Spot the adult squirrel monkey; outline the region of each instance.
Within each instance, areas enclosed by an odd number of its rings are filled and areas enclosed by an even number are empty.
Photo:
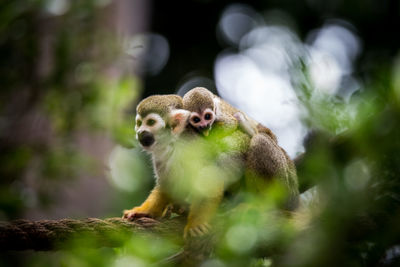
[[[289,193],[287,209],[294,209],[297,205],[298,199],[297,178],[295,169],[293,164],[283,149],[279,147],[272,132],[263,130],[255,123],[250,120],[250,127],[254,127],[253,136],[249,137],[250,132],[245,133],[236,129],[244,120],[244,124],[248,123],[247,118],[242,112],[232,107],[233,116],[226,116],[225,120],[219,120],[221,112],[226,111],[229,107],[221,108],[217,99],[217,107],[209,107],[205,106],[197,111],[197,115],[211,113],[211,121],[219,124],[224,128],[226,122],[228,134],[225,138],[234,140],[235,145],[229,147],[230,151],[222,153],[215,161],[208,159],[190,146],[198,143],[191,140],[205,140],[197,135],[197,131],[201,131],[206,128],[196,129],[190,123],[194,117],[190,108],[184,105],[184,99],[176,95],[154,95],[143,100],[137,105],[136,127],[137,139],[144,150],[151,153],[156,180],[156,185],[146,200],[140,206],[124,211],[123,217],[130,220],[141,217],[148,217],[159,218],[163,216],[168,206],[183,201],[182,197],[178,197],[173,189],[175,184],[180,184],[182,177],[177,177],[173,166],[186,165],[189,161],[176,156],[180,151],[180,141],[187,142],[186,147],[194,151],[194,157],[190,161],[195,163],[205,170],[211,169],[213,171],[199,174],[187,172],[185,175],[198,177],[202,179],[212,172],[217,172],[223,176],[232,176],[230,171],[234,169],[245,169],[248,180],[255,181],[255,190],[261,190],[265,182],[277,177],[287,188]],[[209,223],[216,211],[222,198],[226,184],[223,178],[215,180],[204,195],[195,197],[188,200],[190,205],[187,223],[184,230],[184,237],[205,234],[209,229]],[[203,148],[208,148],[206,140]],[[206,121],[209,116],[202,116]],[[237,116],[238,112],[244,116]],[[211,128],[212,124],[205,127]],[[212,103],[215,103],[212,97]],[[183,109],[185,106],[188,110]]]
[[[154,95],[143,100],[137,105],[136,127],[136,136],[143,149],[151,154],[156,181],[156,185],[147,198],[140,206],[124,211],[123,218],[130,220],[141,217],[147,217],[158,218],[163,217],[168,206],[183,201],[183,197],[178,197],[174,187],[179,185],[182,181],[182,177],[176,177],[176,172],[174,172],[180,165],[184,166],[187,159],[183,159],[178,156],[181,147],[179,141],[191,141],[193,136],[199,139],[198,136],[191,134],[191,129],[186,128],[190,114],[190,112],[182,109],[183,105],[181,97],[176,95]],[[184,230],[184,236],[194,236],[206,233],[209,229],[209,222],[216,210],[223,195],[224,185],[223,180],[219,180],[213,183],[212,189],[200,197],[192,197],[189,201],[190,208],[188,216],[187,224]],[[196,159],[206,170],[209,166],[219,169],[212,161],[203,160],[201,155]],[[184,175],[196,175],[188,172]]]

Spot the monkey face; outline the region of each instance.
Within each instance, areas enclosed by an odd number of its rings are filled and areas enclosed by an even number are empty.
[[[171,143],[175,137],[179,136],[182,132],[186,126],[190,112],[183,110],[175,110],[163,117],[159,114],[155,113],[150,113],[143,117],[139,114],[137,114],[136,119],[136,123],[135,127],[136,133],[136,137],[140,144],[145,150],[150,151],[154,150],[155,147],[162,145],[167,145]]]
[[[160,137],[164,128],[165,130],[165,122],[163,118],[159,115],[155,113],[151,113],[143,118],[139,113],[136,117],[136,123],[135,127],[136,133],[136,137],[140,144],[144,149],[149,150],[156,142],[156,137]]]
[[[214,111],[209,108],[207,108],[202,111],[198,112],[192,112],[190,118],[190,124],[197,130],[207,136],[209,131],[215,120],[215,115]]]

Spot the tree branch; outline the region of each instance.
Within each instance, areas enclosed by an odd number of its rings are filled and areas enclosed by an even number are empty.
[[[110,218],[102,220],[95,218],[91,218],[80,220],[69,219],[53,220],[30,221],[26,220],[17,220],[9,222],[0,222],[0,251],[15,250],[52,250],[61,248],[65,246],[65,242],[76,237],[84,237],[94,241],[87,245],[95,247],[117,247],[125,240],[134,234],[153,233],[160,235],[167,235],[182,236],[182,230],[184,225],[184,221],[180,216],[176,218],[160,221],[149,218],[141,218],[133,222],[128,221],[120,218]]]

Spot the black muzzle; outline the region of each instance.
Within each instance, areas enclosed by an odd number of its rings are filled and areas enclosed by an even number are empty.
[[[138,140],[143,147],[148,147],[152,145],[155,141],[154,136],[153,134],[147,131],[143,131],[143,132],[138,133]]]

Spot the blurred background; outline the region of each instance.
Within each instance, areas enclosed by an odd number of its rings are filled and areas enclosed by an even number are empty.
[[[134,130],[135,105],[144,97],[155,94],[176,93],[182,95],[193,87],[204,86],[268,127],[278,136],[279,142],[292,158],[306,152],[305,163],[299,171],[300,184],[321,184],[324,197],[324,209],[329,223],[318,224],[318,235],[297,242],[311,244],[316,240],[330,240],[330,245],[318,247],[308,246],[303,254],[294,250],[300,245],[286,246],[288,256],[282,265],[318,266],[332,259],[332,248],[338,256],[334,259],[357,266],[381,263],[389,265],[398,260],[398,240],[389,237],[399,235],[399,175],[400,37],[400,2],[396,0],[373,1],[369,0],[311,0],[227,1],[198,0],[182,1],[107,0],[72,1],[67,0],[13,0],[0,3],[0,220],[77,218],[121,216],[122,210],[141,203],[153,186],[152,169],[148,157],[137,148]],[[353,255],[345,249],[341,240],[354,225],[361,207],[364,213],[376,215],[379,229],[392,229],[385,232],[377,230],[354,247]],[[82,266],[92,265],[74,254],[63,258],[67,267],[79,259]],[[100,262],[121,266],[133,261],[132,257]],[[210,267],[231,264],[224,252],[218,262],[209,262]],[[145,257],[136,260],[136,265],[149,263]],[[251,246],[247,251],[236,252],[244,257],[251,254]],[[310,133],[322,134],[308,143]],[[234,253],[237,240],[227,246]],[[344,137],[338,144],[331,142],[338,137]],[[316,257],[322,252],[331,256]],[[34,262],[42,263],[44,259],[39,257]]]

